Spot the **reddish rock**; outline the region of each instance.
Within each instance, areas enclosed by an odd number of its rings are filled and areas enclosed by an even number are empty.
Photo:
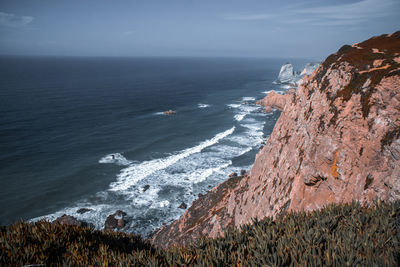
[[[72,216],[64,214],[56,219],[53,223],[58,223],[62,225],[70,225],[86,227],[86,226],[90,226],[89,224],[83,221],[79,220]]]
[[[164,111],[163,114],[166,115],[171,115],[176,113],[176,112],[172,110],[167,110],[169,111]]]
[[[116,229],[119,230],[125,227],[126,223],[126,221],[124,218],[126,215],[126,213],[120,210],[117,210],[115,213],[108,216],[105,222],[105,226],[104,229],[107,230],[112,230]]]
[[[329,203],[343,203],[356,200],[365,205],[372,205],[374,200],[393,201],[400,198],[400,64],[397,59],[400,54],[400,31],[390,35],[383,35],[352,46],[344,46],[336,53],[329,56],[310,77],[306,77],[299,86],[294,96],[284,103],[282,113],[264,147],[257,155],[249,176],[232,178],[212,189],[209,193],[195,201],[180,219],[158,230],[152,238],[154,244],[161,247],[174,244],[184,245],[202,234],[211,237],[218,237],[228,227],[238,227],[243,224],[250,223],[252,218],[262,218],[266,216],[282,216],[291,211],[318,209]]]
[[[285,107],[288,102],[292,99],[294,95],[294,91],[289,91],[288,93],[284,95],[275,93],[276,92],[272,91],[268,93],[268,95],[261,100],[257,101],[257,104],[261,105],[265,107],[265,112],[272,112],[272,108],[278,109],[278,110],[282,111]]]

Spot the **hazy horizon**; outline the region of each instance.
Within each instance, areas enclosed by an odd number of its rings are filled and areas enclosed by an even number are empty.
[[[394,32],[400,29],[400,21],[398,17],[400,10],[400,1],[396,0],[330,1],[288,1],[284,2],[255,0],[251,1],[185,1],[179,0],[142,2],[138,1],[120,1],[116,4],[109,1],[80,1],[56,2],[48,0],[31,1],[27,0],[15,1],[4,0],[0,5],[0,56],[53,56],[118,57],[216,57],[305,58],[322,59],[339,49],[342,45],[355,43],[377,35]]]

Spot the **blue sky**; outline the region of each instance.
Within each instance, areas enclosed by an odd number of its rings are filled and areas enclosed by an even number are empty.
[[[46,55],[69,56],[190,56],[277,57],[300,57],[322,59],[342,46],[367,39],[371,36],[400,30],[400,0],[321,1],[209,0],[115,0],[0,0],[0,55]]]

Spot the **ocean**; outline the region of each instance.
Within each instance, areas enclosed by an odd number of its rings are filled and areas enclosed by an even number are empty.
[[[279,111],[267,114],[254,103],[272,89],[284,92],[287,88],[273,83],[286,59],[202,58],[102,58],[68,57],[0,57],[0,225],[6,225],[21,219],[33,221],[44,218],[52,220],[65,213],[93,224],[99,229],[103,228],[106,217],[118,210],[127,212],[128,224],[125,231],[138,233],[144,236],[153,230],[180,217],[186,211],[178,207],[183,202],[189,206],[197,197],[228,178],[229,173],[250,169],[262,142],[270,134],[279,115]],[[308,60],[290,60],[300,71]],[[177,111],[172,115],[164,115],[162,111],[171,110]],[[90,210],[82,214],[76,213],[82,207]]]

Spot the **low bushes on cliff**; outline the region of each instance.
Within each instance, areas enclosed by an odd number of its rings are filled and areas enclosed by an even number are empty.
[[[88,228],[55,224],[43,221],[30,224],[22,222],[1,229],[0,240],[0,266],[20,266],[30,264],[63,265],[98,266],[103,265],[134,266],[171,266],[192,265],[215,266],[287,266],[291,265],[332,266],[397,266],[400,262],[400,201],[390,204],[378,203],[374,209],[363,208],[357,203],[342,205],[330,205],[320,211],[293,213],[273,221],[270,217],[242,227],[240,231],[234,230],[226,232],[224,238],[211,239],[201,238],[195,243],[185,248],[171,248],[165,251],[157,250],[138,236],[110,231],[99,231]]]

